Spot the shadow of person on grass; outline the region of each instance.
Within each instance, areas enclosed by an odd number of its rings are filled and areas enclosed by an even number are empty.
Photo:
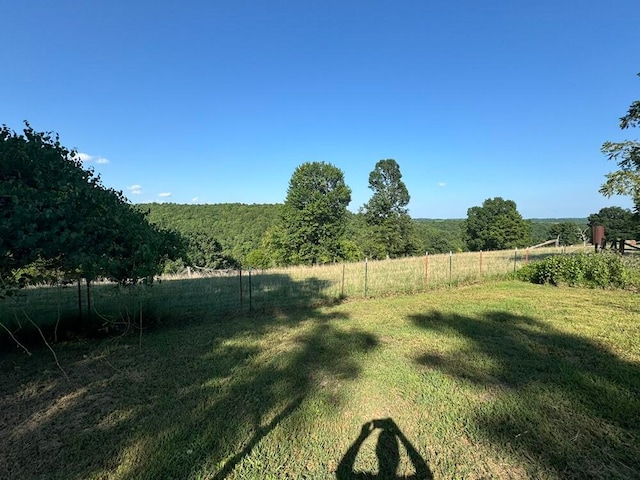
[[[391,418],[370,421],[363,424],[360,435],[348,449],[337,468],[336,475],[337,480],[347,480],[351,479],[360,480],[370,479],[385,480],[426,480],[434,478],[426,462],[416,450]],[[364,442],[376,429],[381,429],[376,446],[376,454],[379,466],[378,475],[371,472],[358,472],[354,470],[357,456]],[[398,476],[397,472],[400,461],[400,443],[404,446],[415,473],[408,476]]]

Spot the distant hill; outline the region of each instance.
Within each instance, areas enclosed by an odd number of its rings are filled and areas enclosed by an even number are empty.
[[[264,233],[276,221],[281,204],[247,204],[235,203],[194,205],[190,204],[160,203],[137,204],[140,209],[149,211],[148,217],[151,222],[158,225],[176,230],[185,235],[196,233],[206,234],[220,243],[225,254],[242,261],[250,251],[260,247]]]
[[[137,204],[138,209],[149,212],[148,217],[151,222],[166,228],[174,229],[188,237],[192,234],[203,234],[219,242],[224,254],[244,263],[248,253],[261,247],[264,233],[277,221],[281,204],[250,204],[234,203],[194,205],[190,204],[160,203]],[[464,251],[466,247],[464,240],[464,219],[445,219],[415,218],[414,222],[416,226],[416,244],[421,251],[428,251],[432,253],[439,253],[451,251]],[[532,235],[534,244],[550,239],[548,228],[554,223],[571,222],[586,226],[587,218],[532,218]],[[356,213],[349,215],[350,230],[354,238],[358,236],[359,224]]]
[[[588,221],[586,217],[582,218],[533,218],[527,219],[534,223],[560,223],[567,222],[587,225]],[[465,220],[464,218],[452,219],[425,218],[424,218],[417,218],[413,221],[420,222],[431,222],[435,223],[448,222],[461,222]]]
[[[534,218],[528,219],[534,223],[575,223],[581,225],[583,224],[586,225],[588,224],[588,220],[585,216],[584,218]]]

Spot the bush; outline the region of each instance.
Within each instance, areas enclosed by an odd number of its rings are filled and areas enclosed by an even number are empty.
[[[539,284],[549,284],[556,285],[565,284],[573,286],[584,286],[594,288],[620,288],[639,287],[640,276],[637,262],[627,260],[615,253],[604,252],[597,254],[582,254],[555,256],[527,265],[516,273],[517,278],[526,281]]]

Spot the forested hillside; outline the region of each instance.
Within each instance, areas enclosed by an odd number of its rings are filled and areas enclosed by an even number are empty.
[[[195,265],[226,267],[236,265],[250,266],[247,259],[251,252],[261,251],[264,247],[264,238],[269,229],[276,225],[281,209],[281,204],[243,204],[237,203],[221,204],[191,205],[167,203],[138,204],[141,210],[148,211],[148,220],[162,227],[177,230],[192,244],[192,258]],[[459,252],[467,250],[465,235],[465,219],[421,219],[413,219],[413,240],[415,254],[432,253]],[[349,259],[356,260],[365,257],[368,240],[365,218],[360,214],[349,213],[347,217],[347,236],[352,246],[352,251]],[[557,235],[559,226],[573,224],[582,229],[586,228],[587,220],[583,218],[569,219],[531,219],[532,244],[543,242]],[[206,251],[196,255],[195,250],[210,249],[209,256],[225,259],[215,263],[206,260]]]
[[[231,257],[241,264],[245,261],[246,257],[252,250],[260,248],[263,236],[267,229],[276,222],[281,204],[241,204],[237,203],[194,205],[167,203],[152,203],[150,204],[139,204],[139,208],[148,212],[149,221],[164,227],[176,230],[188,239],[198,235],[217,241],[220,245],[222,255]]]

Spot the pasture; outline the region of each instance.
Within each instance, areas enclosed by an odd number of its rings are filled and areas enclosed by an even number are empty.
[[[495,280],[453,288],[427,289],[408,295],[400,293],[372,298],[352,297],[328,306],[324,293],[308,306],[238,310],[232,314],[210,307],[196,290],[190,302],[178,301],[176,293],[187,291],[190,279],[161,283],[168,286],[163,327],[146,330],[142,335],[57,343],[54,350],[69,379],[64,378],[47,348],[35,349],[30,357],[18,350],[0,355],[0,418],[0,478],[128,479],[187,478],[191,479],[374,478],[366,475],[380,473],[379,478],[640,478],[640,297],[633,292],[548,287],[512,281]],[[290,275],[286,284],[295,293],[305,292]]]
[[[123,288],[115,284],[94,282],[89,293],[84,282],[78,295],[77,284],[58,285],[25,289],[14,298],[0,302],[0,321],[19,336],[29,334],[39,340],[40,336],[33,325],[44,327],[49,339],[57,341],[60,324],[77,322],[85,329],[121,330],[124,326],[138,325],[142,316],[143,323],[177,323],[189,318],[198,318],[202,311],[224,315],[278,310],[330,304],[343,299],[358,299],[400,294],[410,294],[480,282],[488,279],[505,277],[528,262],[549,256],[572,252],[591,251],[589,247],[578,246],[518,251],[467,252],[387,260],[329,264],[320,266],[299,266],[265,270],[215,271],[210,274],[193,273],[185,275],[163,277],[150,288],[142,286]],[[5,339],[5,344],[14,344],[0,327],[0,340]]]

